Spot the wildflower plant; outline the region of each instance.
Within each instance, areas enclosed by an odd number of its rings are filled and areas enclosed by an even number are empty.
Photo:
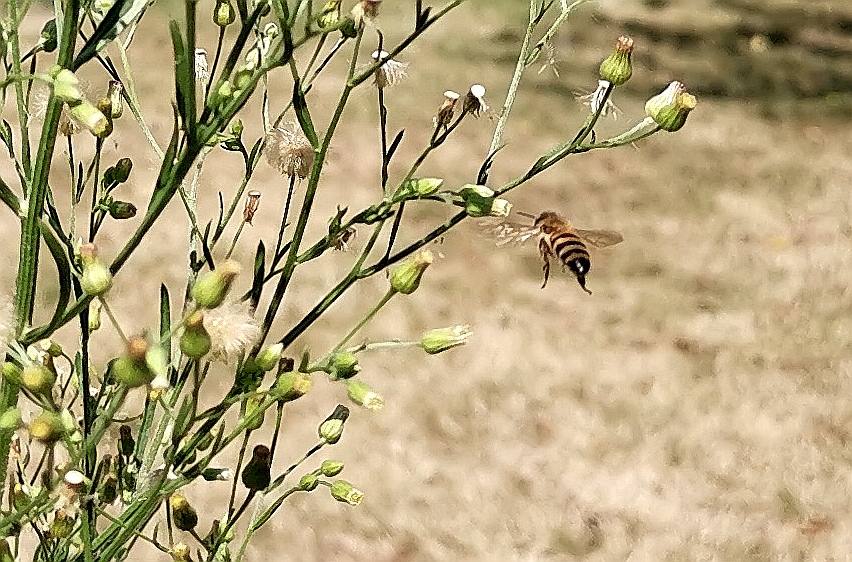
[[[475,82],[463,95],[447,89],[435,115],[411,113],[414,120],[432,127],[430,139],[399,178],[388,171],[404,134],[389,132],[384,95],[416,79],[416,72],[397,57],[465,0],[451,0],[439,8],[413,2],[413,27],[391,45],[380,32],[381,0],[215,0],[212,6],[188,0],[182,20],[169,22],[173,66],[172,133],[165,147],[158,144],[141,113],[128,54],[149,0],[58,1],[36,44],[24,45],[18,31],[30,15],[30,2],[9,0],[0,27],[2,141],[13,165],[0,181],[0,199],[21,229],[14,304],[0,304],[10,320],[0,323],[5,355],[0,402],[0,535],[0,558],[89,561],[125,560],[141,540],[177,560],[241,560],[252,535],[272,518],[292,494],[325,491],[340,502],[358,506],[365,494],[340,476],[345,464],[334,457],[314,461],[342,438],[347,417],[382,408],[384,401],[358,360],[364,354],[410,347],[434,355],[468,343],[470,326],[435,327],[408,340],[356,341],[361,329],[385,307],[416,292],[436,264],[426,246],[469,217],[506,216],[512,207],[506,196],[570,155],[633,143],[660,130],[680,129],[696,101],[678,81],[647,103],[647,117],[616,137],[596,141],[593,130],[615,89],[630,77],[633,41],[623,36],[601,67],[600,89],[580,130],[535,161],[520,176],[487,186],[524,73],[550,48],[554,34],[584,2],[531,0],[529,22],[509,89],[477,175],[466,186],[420,175],[420,168],[458,129],[489,110],[484,86]],[[181,204],[190,228],[186,287],[177,295],[163,285],[159,295],[159,324],[128,334],[113,313],[111,288],[168,206]],[[351,211],[343,200],[333,216],[321,216],[314,203],[328,166],[328,154],[354,89],[375,87],[381,136],[381,174],[376,202]],[[350,267],[300,319],[282,319],[283,332],[272,329],[300,268],[322,267],[325,254],[345,246],[356,227],[365,233]],[[133,170],[133,155],[107,162],[103,149],[117,119],[134,119],[161,166],[144,211],[119,198]],[[387,287],[330,349],[315,355],[293,346],[353,285],[387,272]],[[316,376],[340,385],[341,404],[317,424],[317,444],[299,455],[281,445],[282,412],[310,393]],[[263,158],[290,182],[276,238],[259,242],[252,256],[238,251],[238,238],[262,204],[259,191],[248,189]],[[206,159],[221,150],[240,154],[243,172],[216,218],[199,216],[199,178]],[[416,241],[401,247],[396,239],[406,226],[406,208],[425,201],[443,204],[447,215]],[[313,85],[330,79],[329,64],[336,57],[349,61],[335,110],[325,117],[314,112]],[[229,480],[230,499],[215,515],[195,509],[191,482]],[[234,381],[212,406],[202,409],[199,396],[210,369],[228,369]],[[98,243],[114,221],[133,221],[135,229],[113,256],[99,252]],[[47,322],[34,322],[35,303],[52,273],[58,281],[58,298]],[[289,79],[290,100],[275,108],[267,88],[273,72]],[[124,351],[103,365],[93,362],[92,347],[107,340],[123,341]],[[121,422],[116,418],[137,387],[145,390],[140,417]],[[49,90],[41,121],[32,120],[36,82]],[[199,47],[197,35],[206,25],[219,37],[214,50]],[[89,94],[77,78],[83,67],[103,79]],[[266,134],[247,140],[242,121],[257,119]],[[55,343],[61,333],[75,331],[79,346],[68,350]],[[46,251],[55,270],[36,273],[42,251]],[[323,224],[325,235],[309,240],[309,224]],[[259,116],[246,109],[251,98],[261,99]],[[236,460],[222,453],[233,442],[240,448]],[[104,439],[110,429],[118,429],[118,443]],[[234,289],[240,277],[249,288],[244,294]],[[270,440],[253,437],[263,427]],[[67,164],[67,177],[55,172]]]

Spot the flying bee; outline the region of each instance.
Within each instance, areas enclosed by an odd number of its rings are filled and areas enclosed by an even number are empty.
[[[550,258],[555,257],[576,276],[579,284],[586,293],[592,294],[586,286],[586,278],[591,266],[587,244],[597,248],[602,248],[614,245],[623,241],[622,235],[612,230],[586,230],[573,227],[570,222],[555,212],[546,211],[537,216],[519,212],[518,214],[534,219],[534,224],[530,225],[510,221],[488,222],[482,224],[486,232],[497,239],[497,244],[501,246],[512,243],[523,243],[534,238],[538,239],[538,247],[543,264],[543,278],[542,289],[546,286],[550,271]]]

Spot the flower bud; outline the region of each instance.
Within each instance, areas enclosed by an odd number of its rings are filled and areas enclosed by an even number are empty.
[[[22,371],[20,367],[10,361],[3,362],[2,375],[4,379],[17,386],[22,386]]]
[[[332,380],[348,379],[354,376],[361,371],[357,356],[351,352],[337,352],[332,357],[330,363],[330,374]]]
[[[63,437],[65,430],[64,426],[59,415],[53,412],[47,411],[41,411],[43,412],[32,420],[29,425],[29,432],[31,437],[43,443],[48,444],[54,443]]]
[[[104,479],[98,488],[97,493],[98,500],[103,504],[106,505],[112,504],[118,497],[118,481],[116,475],[111,471]]]
[[[111,134],[113,130],[111,102],[110,102],[109,98],[104,98],[97,100],[95,107],[106,117],[107,125],[103,132],[99,133],[92,131],[95,134],[100,138],[106,138]]]
[[[29,363],[22,371],[21,377],[23,386],[35,394],[40,395],[50,395],[52,389],[56,381],[56,373],[41,363]]]
[[[102,305],[101,301],[97,299],[93,299],[89,305],[89,323],[88,327],[90,332],[93,332],[99,329],[101,325],[101,318],[100,314],[102,309]]]
[[[240,270],[239,264],[231,260],[228,260],[216,269],[207,273],[196,281],[191,291],[193,299],[200,308],[216,308],[223,302],[229,291],[233,282]]]
[[[469,325],[459,325],[451,327],[429,330],[421,337],[421,345],[427,354],[436,354],[458,346],[464,345],[472,333]]]
[[[317,16],[316,21],[321,30],[326,31],[330,31],[336,28],[340,19],[340,7],[342,0],[328,0]]]
[[[182,334],[180,340],[180,350],[191,359],[199,359],[205,355],[210,351],[212,343],[211,337],[203,325],[203,311],[196,311],[191,313],[187,320]]]
[[[55,95],[64,103],[70,106],[78,104],[84,100],[84,96],[82,91],[79,87],[79,80],[71,70],[65,69],[55,66],[51,73],[54,79],[53,87]]]
[[[226,481],[230,480],[231,476],[231,469],[227,468],[208,468],[203,470],[201,474],[202,478],[206,481]]]
[[[312,387],[312,379],[309,374],[297,372],[287,371],[278,376],[271,390],[275,398],[282,402],[287,402],[292,401],[306,394]]]
[[[49,531],[51,538],[59,539],[68,537],[73,529],[74,521],[64,510],[60,509],[55,512],[54,519],[50,524]]]
[[[124,220],[135,217],[138,209],[131,203],[123,201],[114,201],[109,204],[108,212],[113,219],[120,220]]]
[[[82,264],[82,275],[80,279],[81,287],[86,294],[94,296],[100,296],[107,292],[112,286],[112,274],[109,269],[109,267],[98,258],[98,250],[96,245],[92,243],[86,243],[80,249],[80,256]]]
[[[13,407],[5,410],[0,416],[0,431],[14,431],[22,427],[22,422],[20,410],[17,408]]]
[[[88,101],[83,101],[75,105],[69,105],[69,113],[73,120],[88,131],[93,135],[102,139],[107,137],[112,131],[112,125],[102,111]]]
[[[256,358],[256,364],[263,372],[267,372],[273,369],[278,363],[281,358],[281,354],[284,348],[284,344],[280,342],[269,346],[260,352]]]
[[[383,408],[384,404],[384,400],[382,396],[376,393],[367,385],[361,381],[357,380],[349,380],[347,391],[349,397],[353,402],[370,410],[379,410]]]
[[[344,428],[344,424],[349,415],[349,408],[343,405],[338,405],[332,414],[321,423],[318,429],[319,437],[329,444],[335,444],[340,440]]]
[[[299,490],[309,492],[314,490],[318,486],[319,480],[317,476],[309,473],[301,477],[298,486]]]
[[[631,62],[634,40],[627,36],[620,36],[616,42],[615,49],[612,54],[603,61],[599,68],[600,78],[607,81],[616,86],[622,85],[628,81],[632,74],[632,60]]]
[[[648,100],[645,105],[646,113],[662,129],[669,132],[677,131],[683,126],[689,113],[696,107],[697,101],[695,97],[687,92],[685,86],[677,81],[672,81],[664,91]]]
[[[263,424],[265,415],[265,411],[260,410],[260,406],[266,395],[260,394],[249,397],[245,400],[243,417],[246,421],[245,430],[252,431],[259,429]]]
[[[57,38],[57,27],[55,18],[52,18],[45,23],[40,33],[39,43],[43,51],[47,53],[53,52],[58,47]]]
[[[133,166],[132,159],[124,157],[118,160],[112,168],[112,179],[117,183],[124,183],[128,179]]]
[[[426,269],[433,261],[433,254],[427,250],[422,250],[415,255],[395,268],[390,275],[390,282],[392,289],[403,294],[411,294],[418,288],[423,274]]]
[[[170,503],[174,524],[177,529],[185,531],[191,531],[198,525],[198,515],[196,510],[192,507],[184,496],[178,493],[173,493],[170,498]]]
[[[468,184],[460,189],[457,193],[461,198],[467,214],[472,217],[494,216],[503,217],[507,216],[511,210],[512,206],[507,200],[495,197],[494,191],[484,186]]]
[[[348,482],[343,480],[337,480],[331,484],[331,496],[338,501],[354,506],[359,504],[363,498],[363,493]]]
[[[120,453],[124,456],[128,458],[132,457],[135,453],[136,444],[132,434],[132,430],[130,426],[126,424],[122,424],[119,428],[119,441],[118,448]]]
[[[236,13],[234,8],[230,1],[231,0],[216,0],[213,15],[213,22],[218,26],[223,28],[234,23],[236,17]]]
[[[242,482],[248,490],[256,492],[264,490],[271,484],[271,452],[269,448],[264,445],[256,445],[253,450],[252,458],[247,464],[244,469],[241,476]]]
[[[320,470],[323,475],[327,477],[333,477],[339,474],[344,469],[344,465],[341,461],[331,460],[325,460],[321,465]]]
[[[110,80],[108,88],[107,95],[110,101],[111,112],[110,117],[113,119],[118,119],[123,114],[123,100],[122,96],[123,86],[122,82],[115,80]]]
[[[131,337],[128,341],[126,353],[114,361],[112,365],[112,372],[115,379],[118,383],[133,388],[149,384],[155,378],[155,374],[145,359],[149,349],[149,344],[144,336],[139,335]]]
[[[171,557],[174,562],[192,562],[191,553],[189,546],[184,543],[180,542],[172,546],[171,553]]]

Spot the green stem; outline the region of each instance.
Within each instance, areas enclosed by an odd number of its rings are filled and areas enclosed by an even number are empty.
[[[397,294],[397,291],[393,289],[389,289],[385,295],[379,301],[364,317],[361,321],[353,327],[350,331],[334,348],[332,352],[333,353],[337,352],[351,340],[359,330],[377,314],[390,300],[393,296]]]

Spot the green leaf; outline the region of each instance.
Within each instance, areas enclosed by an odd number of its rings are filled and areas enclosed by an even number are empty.
[[[10,156],[13,160],[15,158],[13,139],[13,132],[11,126],[5,119],[0,126],[0,138],[6,146]]]
[[[45,333],[50,334],[60,323],[69,301],[71,292],[71,270],[65,254],[63,246],[46,223],[39,221],[39,228],[46,245],[57,267],[57,271],[59,280],[59,295],[55,310],[52,318],[46,329]]]
[[[0,198],[16,215],[20,216],[21,211],[20,200],[9,187],[4,180],[0,177]]]
[[[121,33],[141,17],[147,8],[155,0],[116,0],[94,32],[89,38],[73,62],[71,70],[75,71],[95,56],[115,39]]]
[[[254,264],[252,287],[249,295],[251,308],[256,310],[263,288],[265,273],[265,248],[263,241],[259,241],[256,253]]]
[[[170,341],[169,337],[171,328],[170,302],[168,289],[165,284],[161,284],[160,293],[160,326],[159,335],[162,342]],[[168,345],[165,349],[168,362],[171,363],[171,345]]]
[[[320,144],[309,113],[304,95],[302,91],[300,81],[296,80],[294,84],[293,95],[293,108],[301,128],[312,147],[317,148]]]
[[[195,106],[195,88],[194,53],[188,53],[177,21],[170,20],[170,29],[174,52],[176,96],[178,111],[190,141],[195,142],[196,117]]]

